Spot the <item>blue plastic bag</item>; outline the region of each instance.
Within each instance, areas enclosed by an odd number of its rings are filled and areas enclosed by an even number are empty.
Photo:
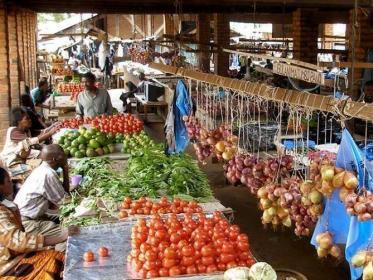
[[[356,216],[351,216],[345,252],[346,258],[350,265],[351,279],[353,280],[358,279],[362,273],[362,268],[354,268],[351,263],[352,257],[360,250],[364,250],[368,247],[373,231],[373,221],[359,222]],[[369,173],[364,169],[363,154],[356,144],[349,132],[345,129],[342,134],[342,140],[337,158],[337,166],[347,170],[356,172],[358,174],[359,184],[358,190],[359,189],[364,186],[368,187]]]

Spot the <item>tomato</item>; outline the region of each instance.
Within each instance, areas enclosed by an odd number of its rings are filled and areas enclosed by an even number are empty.
[[[150,245],[146,243],[142,243],[140,246],[140,251],[143,253],[147,252],[145,251],[151,250],[151,246]]]
[[[234,253],[234,245],[233,247],[232,243],[226,241],[226,242],[223,243],[222,248],[222,252],[225,253]]]
[[[179,267],[178,266],[174,266],[170,268],[169,272],[169,276],[176,276],[181,275],[181,271]]]
[[[240,231],[240,229],[238,225],[231,225],[229,228],[230,231],[234,231],[239,233]]]
[[[162,261],[162,266],[165,268],[170,268],[174,266],[175,264],[176,266],[176,260],[172,258],[169,258],[165,257]]]
[[[205,273],[206,271],[206,266],[202,264],[198,264],[197,269],[199,273]]]
[[[109,251],[108,248],[104,247],[100,247],[98,253],[100,257],[107,257],[109,255]]]
[[[126,202],[123,201],[121,205],[121,207],[125,209],[129,209],[130,208],[130,204]]]
[[[191,245],[187,245],[183,247],[182,246],[182,251],[181,251],[183,256],[190,256],[194,255],[195,250],[194,249]],[[181,240],[179,243],[180,245]],[[186,242],[187,244],[189,243],[187,242]]]
[[[187,266],[186,271],[187,274],[197,274],[198,272],[198,271],[195,265],[189,265],[191,266]]]
[[[136,249],[132,249],[130,254],[132,255],[130,256],[134,256],[132,257],[137,258],[140,253],[140,250],[135,248]]]
[[[225,264],[230,263],[228,262],[234,261],[235,257],[233,254],[222,253],[220,256],[220,261]]]
[[[241,260],[245,261],[249,259],[249,253],[247,252],[242,252],[242,254],[241,252],[239,256],[240,260]]]
[[[220,227],[224,230],[226,230],[227,229],[229,225],[228,221],[224,219],[225,220],[220,220],[219,223]]]
[[[249,246],[247,242],[243,241],[239,241],[238,243],[237,241],[237,248],[241,251],[247,251],[249,250]]]
[[[176,244],[180,241],[181,237],[180,234],[176,233],[172,233],[170,236],[170,239],[171,243],[175,243]]]
[[[237,236],[237,241],[243,241],[248,242],[248,236],[246,234],[242,233]]]
[[[90,250],[86,252],[85,252],[83,256],[84,261],[87,262],[93,262],[94,260],[94,253]]]
[[[229,239],[232,241],[236,241],[236,240],[238,236],[238,232],[236,231],[230,231],[229,234]]]
[[[202,247],[201,252],[201,253],[203,257],[207,257],[214,256],[215,255],[215,251],[214,248],[208,245],[206,245]]]
[[[159,252],[163,252],[162,253],[166,250],[165,249],[169,247],[169,243],[166,241],[161,241],[159,245],[158,244],[158,248]]]
[[[183,239],[178,242],[178,246],[177,246],[179,250],[182,250],[183,248],[188,246],[189,242],[184,239]]]
[[[168,277],[169,275],[169,270],[167,268],[161,267],[163,268],[160,268],[158,272],[159,272],[159,276],[162,277]]]
[[[210,273],[218,271],[218,269],[216,265],[215,264],[211,264],[209,265],[208,265],[206,269],[206,273]]]
[[[152,247],[157,247],[161,241],[159,238],[154,237],[150,237],[149,241],[150,245],[154,246]]]
[[[149,270],[147,273],[146,278],[154,278],[159,276],[159,274],[156,270],[152,269],[154,270]]]
[[[194,249],[196,250],[200,250],[205,244],[205,242],[200,240],[196,240],[193,245]]]
[[[176,251],[173,249],[169,247],[167,248],[166,248],[164,252],[165,258],[172,259],[176,257]]]
[[[221,263],[218,263],[217,267],[219,271],[225,271],[226,270],[226,266],[225,263],[219,262]]]
[[[150,261],[146,260],[144,263],[143,267],[148,270],[156,269],[156,262],[154,261]]]
[[[118,215],[119,220],[120,219],[124,219],[128,217],[128,215],[127,211],[123,210],[120,210],[119,214]]]
[[[181,264],[185,266],[189,266],[195,263],[195,259],[194,256],[184,256],[181,261]]]
[[[214,262],[214,258],[213,256],[210,256],[206,257],[202,257],[202,264],[207,266],[213,264]]]
[[[125,197],[123,201],[128,204],[131,204],[132,200],[130,197]]]
[[[145,279],[147,276],[147,272],[149,272],[145,269],[141,269],[138,273],[140,278]]]
[[[237,267],[237,263],[234,261],[230,261],[232,262],[228,262],[226,266],[227,270],[228,269],[232,268]]]
[[[158,258],[157,257],[156,251],[155,253],[153,250],[149,250],[145,252],[145,259],[148,261],[154,261]]]

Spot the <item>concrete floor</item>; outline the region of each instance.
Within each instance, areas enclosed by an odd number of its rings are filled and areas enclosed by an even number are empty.
[[[310,243],[310,238],[299,238],[289,229],[279,229],[275,231],[271,228],[264,228],[261,222],[261,216],[262,212],[258,209],[258,200],[250,194],[247,188],[241,186],[237,187],[226,185],[221,163],[214,164],[210,162],[206,165],[201,165],[201,167],[206,173],[209,179],[216,198],[226,207],[230,207],[235,211],[234,216],[235,223],[239,225],[242,231],[248,234],[250,241],[251,249],[255,257],[260,261],[266,261],[274,267],[292,269],[304,274],[310,280],[346,280],[350,279],[348,266],[345,262],[337,264],[334,260],[318,260],[315,248]],[[163,124],[153,124],[147,126],[146,130],[157,142],[163,142]],[[193,149],[190,145],[187,151],[190,155],[195,155]]]

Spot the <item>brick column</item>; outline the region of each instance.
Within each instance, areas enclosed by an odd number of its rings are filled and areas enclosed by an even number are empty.
[[[351,62],[354,60],[356,62],[366,62],[368,49],[373,49],[373,26],[372,24],[373,10],[364,9],[367,13],[366,15],[360,10],[357,11],[355,22],[355,36],[352,28],[353,26],[355,16],[354,15],[354,10],[351,10],[350,13],[349,23],[347,27],[347,31],[346,36],[349,40],[349,48],[348,61]],[[361,83],[357,81],[363,78],[363,69],[354,69],[350,68],[349,73],[350,95],[355,101],[360,95],[360,89]]]
[[[293,12],[293,40],[294,58],[303,61],[316,64],[317,62],[317,55],[318,23],[316,22],[317,18],[317,11],[310,9],[298,9]]]
[[[199,69],[203,71],[204,72],[209,72],[210,70],[210,64],[209,47],[206,45],[210,43],[210,18],[208,14],[198,14],[197,19],[197,41],[203,45],[199,45],[199,49],[203,51],[199,53],[198,57]]]
[[[229,20],[227,16],[223,14],[214,14],[214,41],[218,46],[220,48],[225,48],[229,47],[230,41],[230,29]],[[220,51],[214,55],[214,70],[216,74],[223,76],[227,76],[229,68],[229,54],[225,52]]]

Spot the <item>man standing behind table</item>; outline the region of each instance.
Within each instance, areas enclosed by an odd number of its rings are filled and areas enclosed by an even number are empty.
[[[28,177],[16,196],[14,201],[19,208],[22,218],[22,222],[25,228],[26,232],[32,231],[36,227],[48,227],[59,226],[51,220],[56,220],[57,216],[50,215],[52,211],[58,209],[58,205],[64,197],[65,193],[69,191],[69,177],[67,159],[62,148],[56,144],[52,144],[43,147],[41,154],[41,158],[43,162],[40,166],[33,170],[29,177]],[[63,184],[60,180],[56,170],[62,167],[63,173]]]
[[[113,111],[111,100],[107,90],[101,88],[97,88],[95,84],[96,78],[93,73],[88,73],[84,75],[82,80],[85,86],[85,91],[81,92],[78,96],[76,107],[77,118],[89,117],[93,117],[104,114],[107,115],[111,115]]]

